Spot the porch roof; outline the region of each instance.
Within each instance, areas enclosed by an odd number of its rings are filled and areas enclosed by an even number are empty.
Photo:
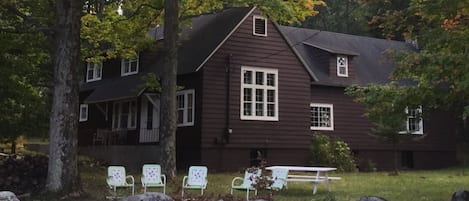
[[[105,102],[110,101],[134,98],[140,95],[144,89],[139,87],[143,82],[138,75],[130,75],[122,78],[113,80],[95,88],[93,92],[89,96],[85,98],[84,103],[88,104],[93,103]]]

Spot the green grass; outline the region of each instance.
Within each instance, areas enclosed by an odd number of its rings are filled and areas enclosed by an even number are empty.
[[[407,171],[403,172],[398,176],[388,176],[387,172],[365,173],[337,173],[330,176],[340,176],[343,180],[333,181],[331,183],[332,194],[328,193],[325,185],[320,184],[317,194],[313,196],[312,192],[313,186],[309,183],[298,183],[290,182],[287,189],[274,194],[274,200],[279,201],[327,200],[332,195],[340,201],[357,201],[360,197],[370,195],[383,197],[391,201],[439,201],[450,200],[452,193],[459,189],[469,189],[469,176],[458,176],[462,169],[460,168],[454,168],[450,169],[429,171]],[[81,167],[81,178],[85,192],[94,200],[102,200],[106,195],[110,195],[106,187],[105,178],[106,172],[105,168],[99,168]],[[209,173],[208,178],[209,182],[204,195],[224,195],[229,194],[231,181],[234,176],[242,176],[242,173]],[[167,189],[167,194],[174,195],[179,195],[180,187],[184,173],[180,173],[175,183],[170,183]],[[130,172],[135,178],[137,184],[136,189],[137,193],[143,191],[140,185],[140,172]],[[235,192],[235,197],[242,198],[246,195],[242,191]],[[197,195],[199,191],[190,191],[190,195]],[[120,190],[120,194],[130,193],[130,191]],[[267,191],[263,191],[259,194],[267,194]],[[469,168],[465,170],[469,173]]]

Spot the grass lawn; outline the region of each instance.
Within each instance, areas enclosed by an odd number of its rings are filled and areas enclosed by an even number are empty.
[[[289,182],[288,189],[275,193],[273,198],[277,201],[313,200],[327,200],[332,197],[331,194],[339,201],[357,201],[361,196],[370,195],[379,196],[391,201],[441,201],[450,200],[452,193],[460,188],[469,189],[469,176],[458,176],[462,169],[460,168],[454,168],[450,169],[429,171],[407,171],[403,172],[398,176],[388,176],[387,172],[365,173],[338,173],[330,176],[341,176],[342,180],[330,182],[332,191],[329,195],[325,186],[321,184],[316,195],[312,194],[312,184],[308,183],[297,183]],[[84,189],[90,196],[89,200],[104,200],[105,195],[110,195],[105,182],[106,169],[102,168],[81,167],[81,177]],[[231,181],[234,176],[242,176],[242,173],[209,173],[209,182],[204,195],[222,195],[229,194]],[[166,190],[167,194],[174,195],[179,191],[184,173],[179,173],[176,183],[170,183]],[[140,184],[140,172],[130,172],[135,178],[137,184],[136,189],[136,193],[143,191]],[[241,191],[235,192],[235,197],[243,198],[246,194]],[[131,192],[120,189],[120,194],[130,193]],[[199,191],[191,191],[190,195],[197,195]],[[264,191],[259,194],[265,194],[268,192]],[[465,170],[469,173],[469,168]]]

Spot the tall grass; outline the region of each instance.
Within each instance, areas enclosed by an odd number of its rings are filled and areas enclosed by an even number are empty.
[[[300,183],[290,182],[287,189],[274,193],[273,199],[277,201],[302,201],[306,200],[311,201],[335,200],[342,201],[356,201],[363,196],[379,196],[391,201],[441,201],[450,200],[452,193],[459,189],[469,189],[469,175],[460,176],[461,168],[454,168],[450,169],[429,171],[405,171],[397,176],[388,176],[387,172],[365,173],[343,173],[332,175],[342,177],[341,180],[331,182],[331,192],[329,193],[325,185],[320,184],[316,195],[312,194],[313,185],[309,183]],[[106,172],[105,168],[99,167],[81,167],[81,177],[84,189],[94,200],[104,200],[105,195],[110,195],[106,185],[105,178]],[[231,181],[234,176],[242,176],[243,173],[209,173],[208,178],[209,182],[204,195],[222,195],[229,194]],[[167,194],[174,195],[179,195],[181,183],[184,173],[180,173],[175,181],[168,184]],[[138,193],[142,192],[140,182],[140,172],[128,172],[134,176],[137,184],[136,191]],[[245,196],[245,192],[235,192],[235,197],[242,198]],[[121,190],[119,195],[130,194],[130,191]],[[190,191],[190,195],[198,195],[199,191]],[[260,194],[267,194],[267,191],[261,191]],[[153,191],[162,191],[158,189],[150,189]]]

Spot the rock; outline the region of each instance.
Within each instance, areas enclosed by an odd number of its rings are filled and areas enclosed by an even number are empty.
[[[151,192],[147,192],[147,193],[131,196],[121,199],[121,201],[172,201],[174,200],[170,197],[162,193]]]
[[[452,197],[451,201],[469,201],[469,192],[465,190],[461,189],[457,191],[452,195]]]
[[[20,201],[13,192],[7,191],[0,191],[0,201]]]
[[[388,201],[385,199],[380,197],[372,196],[363,196],[365,197],[361,197],[359,201]]]

